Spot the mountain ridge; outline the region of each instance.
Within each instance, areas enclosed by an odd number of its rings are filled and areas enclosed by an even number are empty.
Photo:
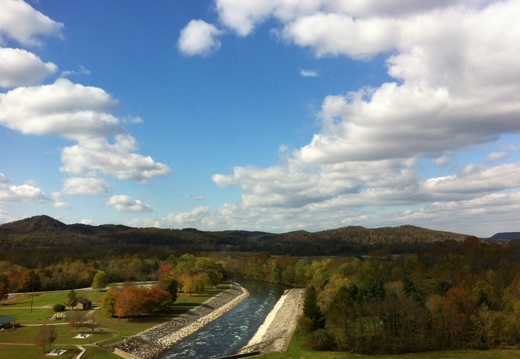
[[[403,247],[429,244],[437,241],[450,240],[461,241],[470,236],[464,234],[433,230],[410,225],[405,225],[394,227],[368,228],[360,226],[349,226],[315,232],[297,231],[282,233],[273,233],[258,231],[232,230],[216,231],[204,231],[192,228],[173,229],[150,227],[146,228],[132,227],[122,225],[106,224],[96,226],[84,224],[66,224],[47,215],[40,215],[0,225],[0,250],[8,251],[14,248],[71,248],[116,247],[135,247],[164,246],[186,251],[219,251],[223,250],[244,252],[263,251],[273,254],[318,255],[335,255],[355,252],[363,248],[366,252],[369,247],[394,246]]]
[[[487,238],[487,240],[516,240],[520,239],[520,232],[500,232],[495,234],[491,237]]]

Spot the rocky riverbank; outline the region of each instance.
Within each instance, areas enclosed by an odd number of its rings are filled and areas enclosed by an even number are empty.
[[[249,295],[246,289],[233,283],[230,289],[210,299],[199,306],[180,316],[170,321],[157,325],[123,341],[109,346],[107,349],[119,352],[119,355],[127,353],[129,358],[150,359],[156,358],[169,347],[198,330],[208,323],[214,320],[228,311]]]
[[[245,353],[260,352],[264,353],[271,352],[281,352],[286,351],[295,329],[299,318],[303,310],[303,289],[288,289],[278,301],[273,309],[269,314],[254,336],[244,348],[239,351],[240,354]]]

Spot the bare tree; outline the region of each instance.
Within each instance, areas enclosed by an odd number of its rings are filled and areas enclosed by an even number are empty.
[[[51,325],[51,326],[44,324],[40,327],[40,329],[36,338],[36,343],[37,345],[41,345],[43,348],[43,352],[46,353],[47,345],[49,350],[50,350],[52,344],[57,338],[57,331],[55,327]]]

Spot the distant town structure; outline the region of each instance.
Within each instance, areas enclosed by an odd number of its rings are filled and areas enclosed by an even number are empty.
[[[81,297],[83,298],[78,298],[78,303],[74,308],[74,309],[85,310],[91,309],[92,305],[92,302],[86,298]]]
[[[3,330],[8,328],[12,328],[16,326],[17,318],[10,316],[0,316],[0,329]]]

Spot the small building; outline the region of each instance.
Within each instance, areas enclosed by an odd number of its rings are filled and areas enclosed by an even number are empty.
[[[92,305],[92,302],[86,298],[85,298],[81,297],[83,298],[78,298],[77,302],[79,303],[73,308],[77,309],[82,310],[87,310],[91,309]]]
[[[15,317],[9,316],[0,316],[0,328],[11,328],[15,327],[17,320]]]

